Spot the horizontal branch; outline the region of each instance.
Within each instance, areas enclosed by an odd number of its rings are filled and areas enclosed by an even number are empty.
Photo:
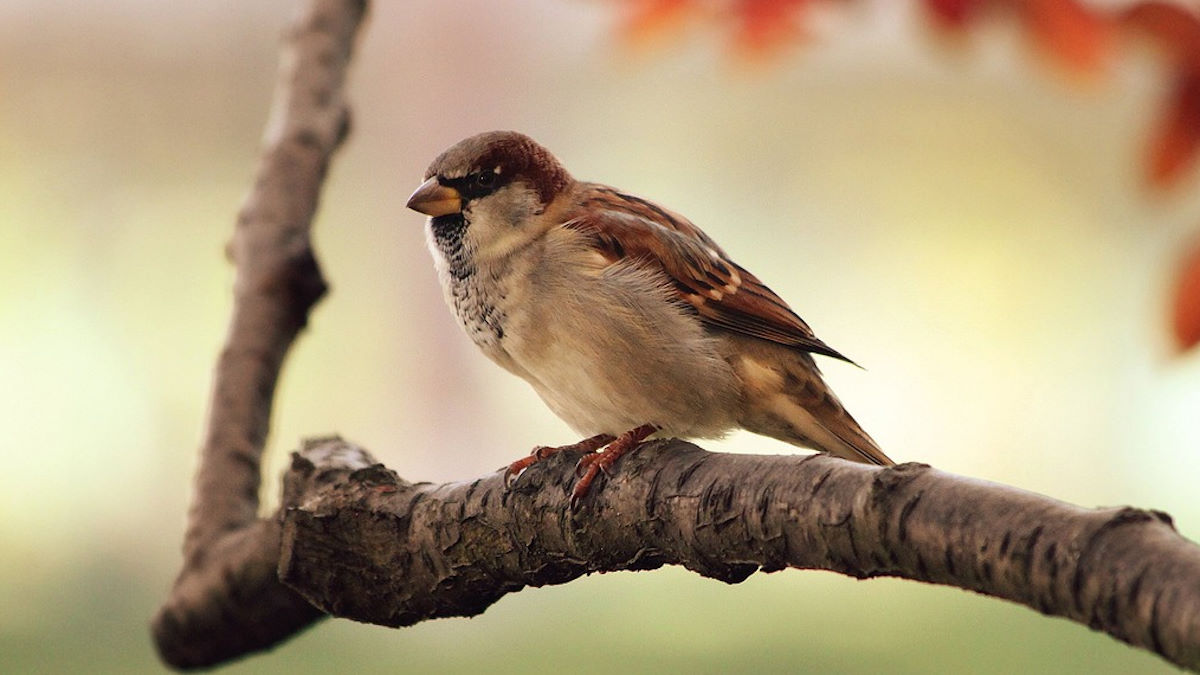
[[[592,572],[653,569],[666,564],[681,565],[704,576],[736,584],[758,570],[825,569],[860,578],[891,576],[957,587],[1018,602],[1044,613],[1069,618],[1192,669],[1200,669],[1200,547],[1179,536],[1164,513],[1129,508],[1083,509],[1025,491],[947,474],[918,463],[876,468],[824,456],[755,456],[710,453],[680,440],[651,442],[617,463],[615,477],[596,486],[575,512],[568,507],[577,454],[563,453],[532,466],[506,491],[500,472],[470,482],[439,485],[406,482],[359,449],[336,438],[312,442],[294,456],[290,481],[315,487],[315,492],[295,496],[283,515],[279,578],[324,613],[387,626],[407,626],[430,618],[477,615],[506,594],[528,587],[563,583]]]

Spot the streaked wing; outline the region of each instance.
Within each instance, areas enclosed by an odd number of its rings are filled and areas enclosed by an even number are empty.
[[[730,260],[718,245],[687,219],[648,201],[602,185],[584,184],[580,208],[568,215],[564,226],[584,232],[593,237],[597,250],[613,262],[627,258],[660,267],[674,283],[681,299],[693,307],[704,321],[712,325],[802,350],[853,362],[817,338],[809,327],[788,305],[751,273]]]

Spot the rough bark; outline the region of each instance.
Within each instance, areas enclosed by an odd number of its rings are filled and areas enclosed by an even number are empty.
[[[152,633],[162,659],[177,667],[206,665],[275,643],[319,618],[322,614],[280,583],[275,573],[279,547],[279,522],[257,519],[261,455],[266,438],[277,377],[288,350],[326,286],[313,254],[309,234],[319,192],[330,158],[347,134],[350,114],[341,92],[354,38],[366,10],[365,0],[314,0],[306,5],[285,34],[278,81],[255,183],[240,212],[228,252],[236,266],[235,303],[229,331],[215,371],[209,415],[183,549],[185,563],[166,602],[152,622]]]
[[[330,615],[390,626],[407,626],[429,618],[477,615],[505,594],[525,587],[564,583],[593,571],[646,570],[673,563],[709,577],[736,584],[755,572],[792,568],[829,570],[860,578],[892,576],[958,587],[1024,604],[1044,613],[1073,619],[1191,669],[1200,669],[1200,547],[1178,535],[1166,513],[1129,508],[1084,509],[1019,489],[946,474],[919,463],[877,468],[820,455],[805,457],[714,454],[675,439],[647,444],[618,463],[615,478],[598,484],[576,511],[568,507],[578,453],[564,453],[533,466],[507,491],[500,472],[467,483],[408,483],[352,445],[326,438],[296,454],[290,473],[296,484],[321,476],[321,487],[284,511],[279,578]],[[340,459],[331,469],[321,458],[332,453]]]

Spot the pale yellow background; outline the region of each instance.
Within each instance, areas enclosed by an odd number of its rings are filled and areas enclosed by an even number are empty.
[[[819,21],[812,44],[759,69],[730,58],[724,32],[702,22],[648,50],[625,50],[616,38],[619,3],[579,0],[507,1],[378,3],[353,69],[354,133],[331,171],[314,236],[332,289],[284,371],[268,456],[268,501],[287,455],[303,436],[338,432],[366,446],[407,479],[442,481],[480,476],[542,444],[574,440],[528,388],[475,353],[445,310],[424,246],[421,217],[402,208],[432,156],[463,136],[497,127],[523,130],[548,145],[580,177],[616,184],[688,215],[796,307],[821,336],[867,369],[827,362],[827,375],[852,411],[893,457],[1022,487],[1086,506],[1131,504],[1170,511],[1184,535],[1200,537],[1200,354],[1171,359],[1164,324],[1173,265],[1200,223],[1197,180],[1156,198],[1140,186],[1143,142],[1165,88],[1151,51],[1133,45],[1092,83],[1080,86],[1033,55],[1010,24],[980,30],[958,51],[931,37],[899,3],[863,2]],[[276,39],[292,2],[9,2],[0,5],[0,421],[0,673],[157,672],[146,625],[174,575],[212,368],[228,320],[232,274],[221,252],[252,174],[276,64]],[[890,580],[859,582],[815,571],[759,575],[734,588],[672,568],[651,573],[607,575],[508,596],[479,618],[435,621],[398,631],[328,620],[269,654],[247,658],[225,672],[614,672],[1169,672],[1164,662],[1074,624],[961,591]],[[792,452],[787,446],[741,433],[709,448],[736,452]]]

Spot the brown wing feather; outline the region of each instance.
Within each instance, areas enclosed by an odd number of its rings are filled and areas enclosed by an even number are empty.
[[[729,259],[716,243],[687,219],[648,201],[604,186],[588,184],[579,210],[568,215],[564,226],[586,232],[594,237],[597,249],[610,260],[635,259],[660,267],[673,281],[681,299],[693,307],[704,321],[712,325],[802,350],[853,362],[817,338],[807,324],[780,298],[755,276]]]

